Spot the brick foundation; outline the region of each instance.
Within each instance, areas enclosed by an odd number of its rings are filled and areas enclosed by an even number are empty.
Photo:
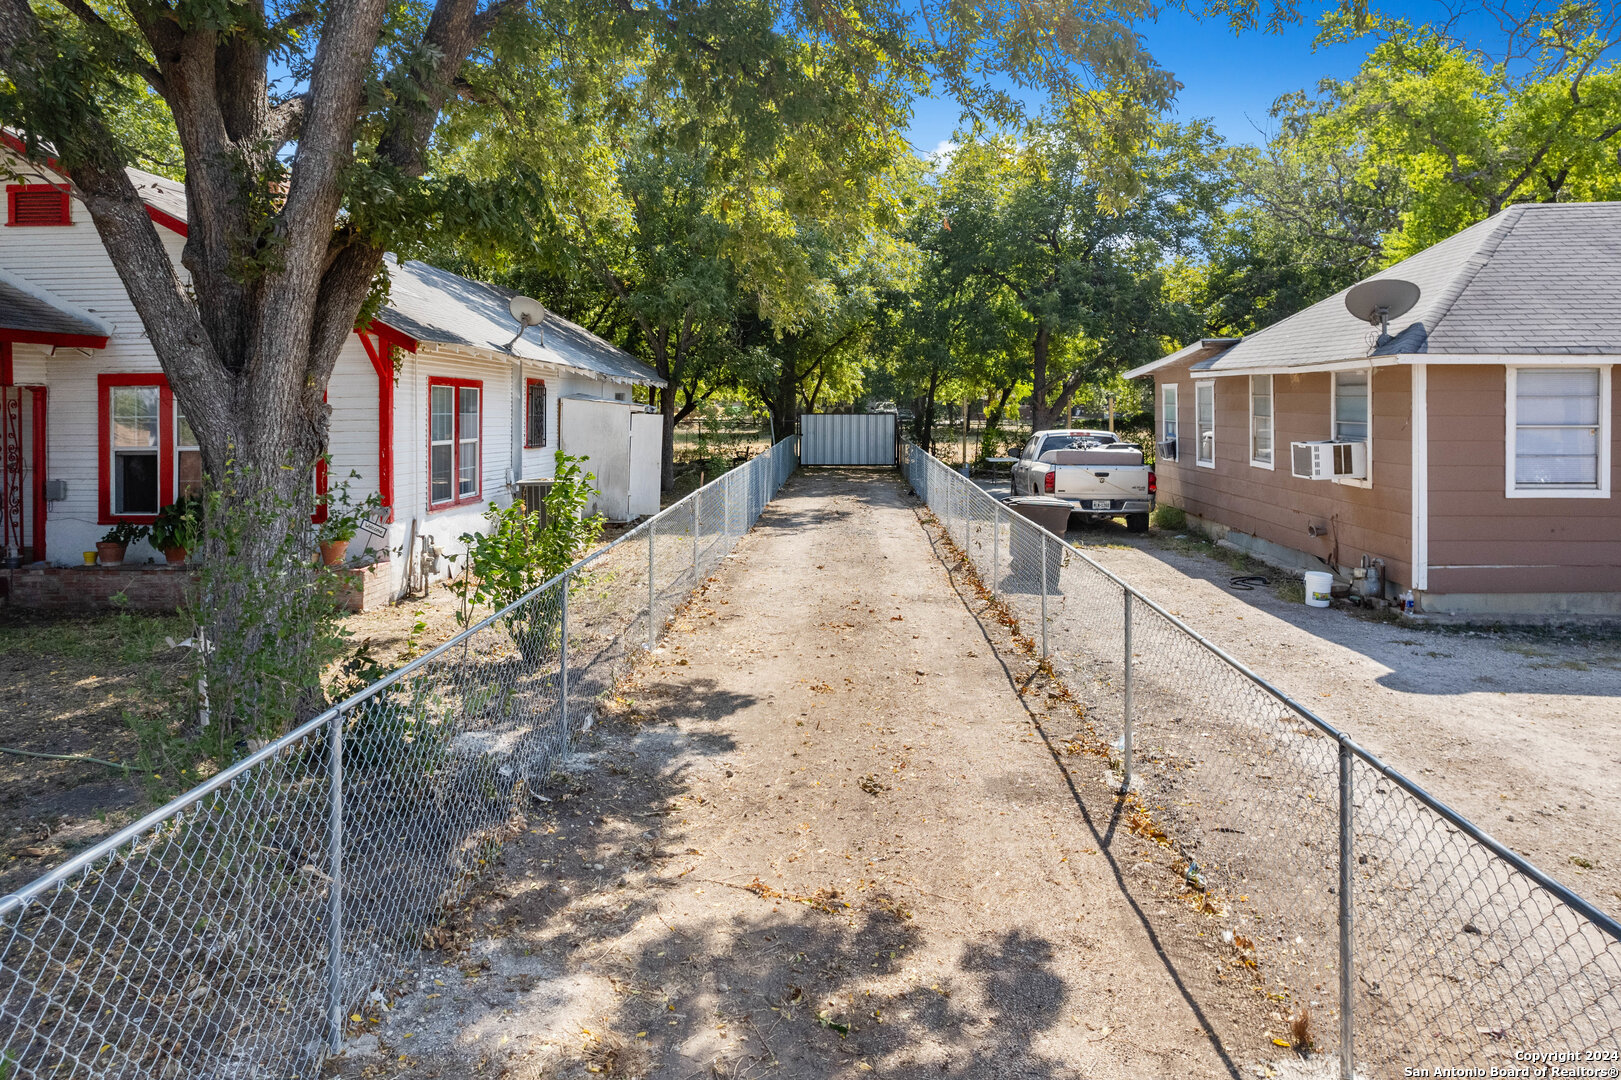
[[[148,612],[174,612],[182,606],[187,591],[196,580],[195,570],[165,565],[122,567],[83,566],[79,567],[25,567],[13,570],[0,570],[0,586],[4,591],[4,602],[12,607],[58,611],[105,611],[118,609]]]

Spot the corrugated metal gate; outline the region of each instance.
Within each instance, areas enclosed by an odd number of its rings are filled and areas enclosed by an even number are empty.
[[[893,466],[897,464],[897,416],[894,412],[868,414],[801,414],[801,465],[884,465]]]

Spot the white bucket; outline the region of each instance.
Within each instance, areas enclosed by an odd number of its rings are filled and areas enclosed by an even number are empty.
[[[1305,603],[1309,606],[1324,608],[1329,607],[1333,580],[1333,575],[1327,572],[1312,571],[1304,573]]]

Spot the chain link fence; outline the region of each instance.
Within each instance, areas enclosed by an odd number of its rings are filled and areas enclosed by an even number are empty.
[[[1078,550],[1017,513],[918,447],[907,444],[902,468],[913,489],[1084,706],[1084,714],[1126,788],[1179,852],[1188,886],[1206,893],[1237,941],[1249,944],[1270,1000],[1287,1010],[1311,1008],[1316,1049],[1338,1057],[1338,1075],[1402,1075],[1403,1066],[1522,1066],[1525,1054],[1552,1054],[1588,1075],[1610,1075],[1621,1047],[1621,926],[1241,664]]]
[[[313,1078],[343,1039],[350,1016],[364,1012],[371,990],[421,944],[422,935],[520,829],[529,789],[544,782],[629,658],[655,645],[671,614],[748,531],[797,464],[797,438],[791,437],[656,515],[536,590],[0,902],[0,1078],[24,1078]]]

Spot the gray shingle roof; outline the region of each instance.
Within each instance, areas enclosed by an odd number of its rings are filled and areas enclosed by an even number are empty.
[[[1355,319],[1345,308],[1343,291],[1246,338],[1210,365],[1216,371],[1304,368],[1373,356],[1414,355],[1514,355],[1621,354],[1621,203],[1524,204],[1513,206],[1367,279],[1396,278],[1414,282],[1422,290],[1414,309],[1391,321],[1391,340],[1377,344],[1377,329]]]
[[[581,327],[551,312],[539,328],[530,328],[508,350],[505,346],[519,330],[507,307],[515,291],[469,279],[417,261],[401,263],[389,257],[390,297],[377,316],[379,321],[420,341],[489,350],[499,355],[554,364],[618,382],[664,386],[663,381],[650,366]]]
[[[1236,338],[1207,338],[1196,341],[1192,344],[1164,357],[1126,372],[1124,378],[1136,378],[1190,359],[1195,361],[1191,366],[1191,370],[1202,370],[1209,367],[1242,339]]]
[[[182,183],[129,166],[126,171],[138,194],[146,204],[183,222],[187,221],[187,204],[185,187]]]
[[[46,291],[14,274],[0,270],[0,330],[38,334],[66,334],[106,338],[111,334],[112,328],[103,322],[64,303]]]

